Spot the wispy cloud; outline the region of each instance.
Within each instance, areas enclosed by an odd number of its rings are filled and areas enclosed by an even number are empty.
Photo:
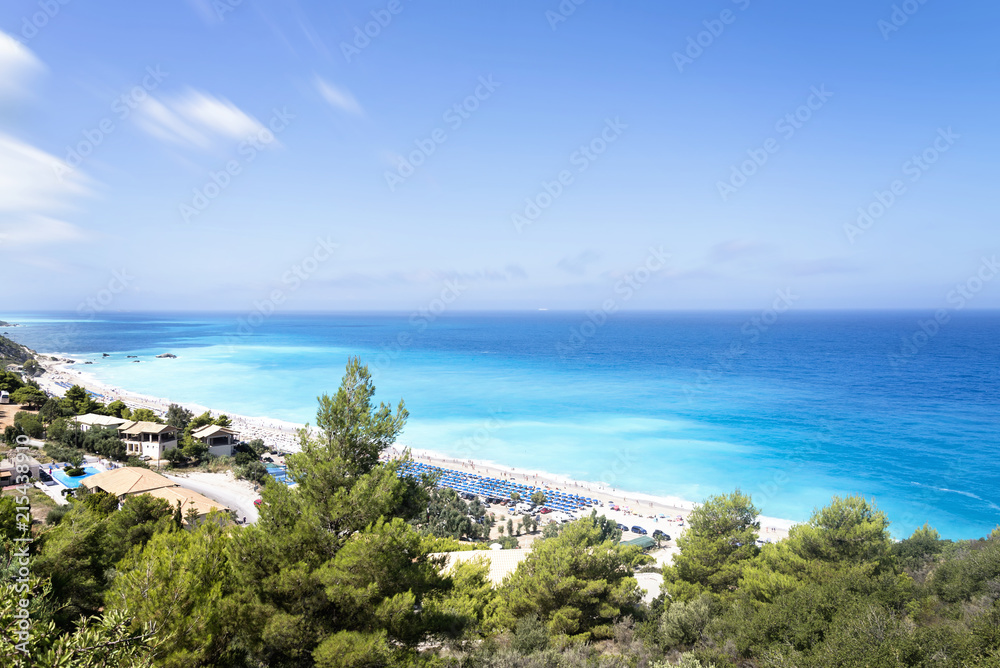
[[[83,239],[85,234],[72,224],[50,217],[51,214],[72,208],[72,199],[92,193],[87,180],[79,171],[59,176],[57,168],[61,163],[56,157],[13,136],[0,132],[0,251],[8,251],[14,247],[65,242]],[[32,78],[45,71],[45,66],[31,51],[8,35],[0,33],[0,104],[12,102],[30,95],[29,84]]]
[[[21,215],[17,221],[4,220],[0,217],[0,251],[8,250],[14,247],[37,245],[44,245],[84,240],[86,236],[79,228],[69,223],[44,216],[35,214]]]
[[[330,287],[370,288],[392,286],[419,286],[438,285],[445,281],[456,281],[475,284],[494,283],[501,283],[527,278],[527,273],[520,264],[508,264],[502,269],[486,269],[473,271],[451,270],[418,270],[406,272],[390,272],[378,274],[356,272],[346,273],[323,282]]]
[[[767,246],[751,240],[743,239],[735,239],[719,243],[713,246],[710,250],[708,256],[708,260],[712,263],[720,263],[732,261],[762,254],[770,250]]]
[[[595,251],[588,249],[574,256],[565,257],[559,260],[556,266],[561,270],[573,275],[582,276],[586,274],[590,265],[594,263],[599,259],[600,255]]]
[[[316,89],[326,102],[336,109],[341,110],[354,115],[363,116],[364,112],[357,100],[350,92],[345,89],[338,87],[322,78],[317,75],[314,79],[314,84]]]
[[[0,133],[0,248],[7,251],[13,246],[63,242],[85,238],[84,234],[73,225],[48,217],[45,213],[64,210],[71,207],[71,199],[91,193],[79,171],[59,178],[54,167],[59,163],[57,158],[17,139]]]
[[[852,273],[859,270],[855,263],[845,258],[833,257],[821,258],[793,263],[790,267],[790,271],[791,275],[799,277],[833,274],[839,274]]]
[[[18,41],[6,33],[0,32],[0,103],[6,102],[26,97],[30,92],[28,85],[31,79],[45,71],[45,66],[32,52]]]
[[[86,195],[90,192],[83,177],[75,173],[67,175],[60,179],[54,167],[60,163],[56,157],[8,135],[0,133],[0,215],[28,211],[49,211],[67,208],[68,204],[65,200],[68,196]]]
[[[163,100],[151,98],[144,103],[136,118],[137,125],[152,136],[169,143],[192,146],[203,149],[211,148],[219,139],[242,140],[266,129],[259,121],[244,112],[227,100],[218,98],[203,92],[192,89],[180,96]]]

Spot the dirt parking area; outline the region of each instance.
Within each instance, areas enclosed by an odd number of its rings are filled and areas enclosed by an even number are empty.
[[[0,404],[0,432],[9,425],[13,425],[14,417],[18,411],[23,411],[34,414],[37,414],[38,410],[29,410],[21,406],[14,404]]]

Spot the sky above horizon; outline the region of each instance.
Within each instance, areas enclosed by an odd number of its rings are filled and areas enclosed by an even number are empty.
[[[1000,308],[996,196],[1000,61],[994,38],[1000,5],[964,1],[803,3],[724,0],[696,4],[532,2],[436,4],[394,0],[336,3],[278,0],[189,0],[173,3],[91,3],[66,0],[11,0],[0,7],[0,257],[7,280],[2,302],[6,310],[419,310],[442,304],[454,309],[766,309],[782,301],[801,309]]]

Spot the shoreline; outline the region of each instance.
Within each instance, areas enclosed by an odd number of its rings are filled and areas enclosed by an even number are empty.
[[[250,416],[139,393],[101,382],[91,373],[82,369],[85,356],[57,353],[37,353],[37,360],[46,372],[34,378],[44,390],[61,397],[66,388],[57,383],[78,384],[103,397],[105,404],[118,399],[131,408],[147,408],[163,416],[170,404],[177,404],[197,415],[207,411],[214,415],[226,414],[232,421],[232,426],[242,440],[263,439],[267,445],[281,452],[295,452],[299,450],[297,433],[304,425],[262,416]],[[664,514],[667,518],[687,517],[698,502],[672,496],[660,496],[613,487],[601,482],[580,481],[546,471],[522,469],[483,459],[458,459],[438,451],[410,448],[403,443],[397,443],[390,450],[392,456],[400,456],[404,450],[409,450],[414,460],[441,467],[474,472],[492,477],[528,481],[571,493],[584,493],[605,503],[604,514],[622,520],[628,517],[653,517]],[[765,540],[782,540],[796,521],[760,515],[760,539]],[[623,510],[616,512],[610,510],[610,504],[618,504]]]

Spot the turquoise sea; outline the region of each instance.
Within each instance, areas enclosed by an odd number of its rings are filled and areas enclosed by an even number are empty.
[[[304,422],[313,420],[316,395],[336,390],[348,355],[359,355],[372,367],[380,398],[394,403],[403,397],[412,415],[401,440],[405,445],[615,485],[627,490],[698,500],[739,487],[751,492],[766,515],[802,520],[834,495],[864,493],[890,514],[894,534],[901,538],[926,521],[950,538],[981,537],[1000,522],[1000,312],[955,312],[945,324],[930,323],[928,313],[896,312],[728,313],[633,313],[603,317],[564,312],[445,314],[278,314],[188,313],[100,314],[92,319],[64,313],[3,314],[3,319],[24,325],[6,330],[10,337],[36,350],[81,355],[95,363],[84,368],[102,380],[131,390],[234,412]],[[178,359],[155,359],[156,354],[170,352]]]

